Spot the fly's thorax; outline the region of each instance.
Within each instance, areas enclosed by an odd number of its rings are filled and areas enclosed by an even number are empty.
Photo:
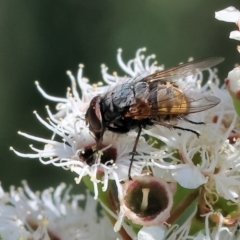
[[[124,117],[129,118],[131,118],[135,120],[140,120],[147,119],[151,114],[152,116],[151,110],[151,106],[147,100],[143,99],[136,99],[136,103],[134,105],[130,106],[129,110],[124,114]]]

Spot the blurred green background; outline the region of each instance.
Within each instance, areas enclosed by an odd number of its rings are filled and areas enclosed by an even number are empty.
[[[55,186],[61,182],[74,183],[75,174],[49,165],[45,166],[41,165],[37,159],[22,159],[9,150],[9,145],[22,152],[29,152],[29,144],[34,142],[17,135],[18,130],[35,135],[48,138],[52,135],[38,122],[32,113],[35,109],[43,117],[47,116],[44,106],[48,104],[53,109],[55,105],[50,103],[40,95],[34,84],[34,80],[39,80],[43,88],[51,95],[65,97],[66,89],[70,84],[65,70],[70,70],[76,75],[79,62],[85,64],[84,75],[94,81],[101,81],[100,64],[106,63],[111,72],[119,69],[116,62],[116,52],[120,46],[123,50],[123,57],[127,60],[134,57],[135,51],[141,47],[147,47],[149,54],[155,53],[159,63],[169,67],[177,64],[181,61],[185,61],[192,55],[195,59],[210,56],[225,56],[225,62],[219,66],[220,78],[224,78],[235,63],[239,62],[239,55],[236,49],[238,42],[228,38],[230,31],[238,29],[235,24],[215,21],[214,12],[232,5],[240,10],[240,0],[178,0],[107,0],[103,1],[97,0],[22,0],[18,1],[0,0],[0,79],[1,83],[0,92],[0,119],[1,123],[0,134],[1,157],[0,174],[0,180],[6,190],[11,184],[18,185],[22,179],[27,179],[31,187],[40,190],[49,186]]]

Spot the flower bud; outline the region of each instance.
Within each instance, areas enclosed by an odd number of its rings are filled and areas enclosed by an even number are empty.
[[[239,117],[240,115],[240,67],[236,67],[231,71],[229,73],[227,79],[225,79],[225,83],[228,90],[232,98],[235,109]]]

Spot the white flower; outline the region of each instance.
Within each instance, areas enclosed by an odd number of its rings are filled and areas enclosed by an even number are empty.
[[[216,214],[219,218],[219,223],[215,228],[210,225],[209,219],[213,213],[212,212],[205,215],[205,228],[200,231],[195,235],[191,235],[190,232],[191,225],[191,221],[195,214],[196,214],[197,208],[195,209],[186,221],[181,224],[180,226],[175,224],[168,228],[164,225],[147,227],[143,227],[138,233],[138,240],[146,239],[147,240],[180,240],[184,239],[203,240],[223,240],[221,239],[228,240],[239,240],[240,238],[239,225],[237,224],[232,227],[227,227],[223,225],[223,218],[221,214]]]
[[[240,30],[240,11],[236,9],[236,8],[232,6],[222,10],[215,13],[215,18],[221,21],[229,22],[233,22],[237,24],[237,25]],[[236,30],[231,32],[229,37],[232,39],[239,40],[240,40],[240,31],[239,31]]]
[[[228,7],[220,11],[216,12],[215,13],[215,18],[222,21],[231,22],[237,23],[239,21],[240,17],[240,11],[238,10],[234,7],[230,6],[231,7]]]
[[[201,239],[208,240],[216,239],[233,240],[238,240],[240,239],[239,230],[239,223],[234,226],[228,227],[224,226],[224,219],[221,213],[214,214],[212,211],[204,216],[205,218],[205,229],[199,232],[196,237],[192,239],[197,240],[203,240]],[[216,227],[213,227],[209,224],[211,223],[209,219],[213,214],[218,217],[218,221],[219,221]]]
[[[154,239],[162,240],[164,239],[164,235],[166,231],[166,227],[163,225],[159,225],[161,226],[153,226],[143,227],[138,233],[138,240],[156,240]]]
[[[73,171],[79,175],[75,180],[78,184],[84,176],[89,175],[94,185],[95,198],[98,198],[98,184],[103,183],[102,191],[106,191],[108,187],[108,179],[114,179],[117,185],[119,194],[121,190],[120,181],[128,178],[128,171],[131,157],[131,153],[136,139],[136,133],[132,132],[122,135],[114,134],[110,132],[105,132],[102,144],[102,149],[98,149],[99,154],[94,154],[95,140],[84,120],[87,108],[91,99],[95,96],[103,93],[115,86],[120,82],[130,80],[126,77],[120,77],[108,74],[105,66],[102,67],[102,73],[104,81],[109,85],[103,87],[101,82],[97,84],[90,85],[87,79],[83,77],[83,66],[80,64],[77,81],[70,72],[68,72],[71,82],[71,89],[67,90],[66,98],[61,98],[50,96],[41,88],[37,81],[36,86],[42,95],[49,100],[57,102],[57,111],[54,115],[47,105],[48,121],[43,120],[35,111],[34,113],[39,121],[48,129],[52,132],[52,139],[46,139],[21,132],[19,134],[30,139],[44,144],[44,149],[38,149],[31,145],[30,146],[34,153],[24,154],[11,148],[18,156],[32,158],[38,158],[44,164],[51,164],[62,167],[67,170]],[[121,50],[118,51],[117,58],[120,66],[132,77],[136,76],[141,73],[138,77],[152,73],[161,68],[151,64],[150,60],[155,57],[152,55],[145,58],[141,53],[146,49],[138,49],[135,59],[131,60],[125,65],[121,56]],[[138,144],[137,153],[134,158],[133,165],[131,171],[131,176],[142,176],[142,172],[148,158],[147,154],[155,150],[141,137]],[[77,88],[79,86],[81,91],[79,94]]]
[[[109,240],[116,239],[117,235],[111,230],[110,222],[104,217],[98,217],[96,209],[96,203],[88,193],[86,200],[84,195],[69,195],[70,188],[65,189],[65,184],[60,184],[54,191],[50,188],[43,191],[42,194],[32,192],[26,182],[23,182],[23,190],[21,187],[17,190],[12,186],[8,195],[0,186],[0,235],[1,239],[15,240],[17,239],[30,240],[28,239],[39,240],[60,239],[64,240],[89,239],[93,240],[98,239]],[[79,207],[79,201],[84,201],[85,200],[86,204],[84,209]]]
[[[134,132],[124,135],[119,135],[108,132],[105,133],[102,145],[101,155],[98,155],[99,159],[93,159],[93,151],[92,149],[95,145],[95,139],[90,135],[89,130],[82,119],[77,119],[74,121],[67,120],[67,116],[62,120],[66,122],[61,124],[61,121],[57,124],[50,120],[48,124],[35,113],[38,119],[49,129],[53,131],[55,138],[60,136],[64,142],[60,142],[53,139],[50,140],[37,137],[21,132],[18,133],[28,138],[45,144],[44,149],[38,149],[30,145],[31,149],[37,153],[27,154],[21,153],[13,149],[12,149],[17,155],[22,157],[37,158],[44,164],[52,164],[55,166],[63,167],[64,169],[73,171],[78,174],[78,178],[75,179],[78,184],[84,176],[89,175],[94,185],[95,197],[96,199],[98,196],[98,183],[102,183],[103,185],[102,191],[107,191],[109,179],[115,179],[119,192],[121,192],[121,187],[118,183],[123,179],[128,178],[128,170],[131,156],[129,154],[132,150],[135,142],[136,136]],[[132,172],[131,170],[132,175],[141,176],[143,168],[145,167],[147,158],[145,155],[153,150],[142,137],[139,142],[139,147],[138,154],[135,155],[135,159],[139,161],[133,161]],[[99,173],[104,176],[100,178]]]
[[[163,70],[163,66],[156,66],[156,62],[151,63],[151,60],[155,58],[155,55],[150,55],[145,58],[145,57],[146,56],[142,55],[142,52],[146,51],[146,48],[140,48],[136,53],[136,54],[135,58],[128,61],[127,64],[124,63],[121,56],[122,50],[120,49],[119,48],[117,58],[119,66],[131,77],[135,77],[141,74],[149,75],[149,74],[153,73],[158,70],[158,71]]]
[[[240,41],[240,31],[238,31],[234,30],[236,31],[231,31],[229,37],[229,38],[234,39]]]

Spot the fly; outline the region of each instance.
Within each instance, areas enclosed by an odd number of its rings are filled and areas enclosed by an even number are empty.
[[[117,85],[111,90],[100,96],[95,96],[91,101],[85,117],[90,130],[94,135],[96,142],[96,150],[93,154],[101,148],[103,137],[106,130],[121,134],[127,133],[134,129],[138,129],[137,136],[132,151],[128,174],[129,179],[131,179],[131,169],[136,152],[139,139],[142,129],[148,126],[159,125],[163,126],[169,129],[178,129],[191,132],[199,136],[199,133],[191,129],[176,126],[177,119],[182,119],[194,124],[205,124],[202,122],[192,122],[185,117],[189,114],[204,111],[213,107],[220,103],[220,99],[214,96],[208,96],[196,94],[189,95],[189,92],[179,86],[178,81],[185,77],[196,74],[206,69],[216,65],[225,59],[217,56],[204,59],[193,61],[160,71],[154,73],[141,79],[133,79]]]

